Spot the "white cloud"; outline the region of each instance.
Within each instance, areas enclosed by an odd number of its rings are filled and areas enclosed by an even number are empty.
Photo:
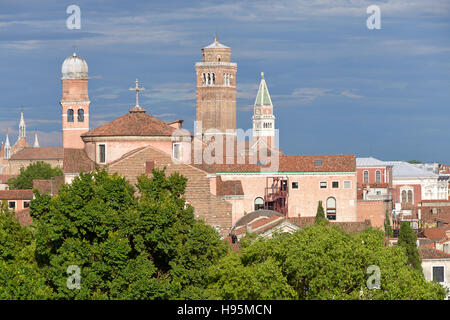
[[[347,97],[354,99],[359,99],[364,97],[362,95],[358,95],[347,90],[346,90],[342,92],[341,93],[341,94]]]

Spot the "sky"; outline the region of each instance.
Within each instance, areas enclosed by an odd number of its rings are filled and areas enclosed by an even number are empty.
[[[359,157],[372,156],[382,160],[420,160],[426,162],[450,163],[450,0],[403,0],[365,1],[361,0],[235,1],[134,1],[110,0],[86,1],[64,0],[42,1],[0,0],[0,141],[4,141],[7,130],[12,143],[16,142],[21,109],[25,117],[28,141],[32,143],[37,132],[41,146],[61,146],[61,63],[75,51],[86,60],[89,66],[90,126],[95,128],[124,114],[135,104],[134,92],[129,91],[137,78],[146,90],[141,94],[140,103],[151,114],[165,121],[184,119],[184,127],[192,131],[195,118],[195,62],[201,61],[201,48],[212,43],[216,31],[220,42],[232,48],[232,61],[237,63],[237,127],[246,130],[252,127],[251,118],[261,73],[264,72],[274,108],[281,147],[285,154],[355,154]],[[81,12],[81,29],[67,29],[66,22],[70,15],[65,12],[70,5],[79,5]],[[379,5],[382,29],[369,29],[365,23],[371,14],[366,11],[370,5]]]

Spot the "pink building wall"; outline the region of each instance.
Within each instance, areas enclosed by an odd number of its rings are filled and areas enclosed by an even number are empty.
[[[288,216],[293,217],[303,216],[301,217],[315,216],[317,211],[318,203],[321,199],[326,213],[326,202],[329,197],[334,197],[336,200],[336,222],[353,221],[357,221],[356,210],[356,175],[353,173],[342,175],[287,175],[289,183],[288,208]],[[266,176],[254,175],[221,175],[222,181],[233,180],[240,180],[242,184],[244,195],[244,199],[233,199],[227,200],[233,205],[233,223],[242,216],[246,212],[254,211],[254,202],[257,197],[265,198]],[[351,188],[344,190],[344,181],[351,181]],[[332,188],[332,181],[339,181],[339,188]],[[327,188],[321,189],[319,183],[325,181],[327,182]],[[292,189],[292,182],[298,182],[299,189]]]
[[[102,141],[99,139],[98,141],[85,143],[85,150],[89,158],[99,164],[98,145],[101,144],[105,144],[106,146],[105,150],[106,154],[106,165],[120,158],[125,154],[136,149],[147,146],[151,146],[170,155],[172,154],[172,141],[168,140],[164,141],[150,140],[144,140],[114,141],[110,141],[106,140]]]

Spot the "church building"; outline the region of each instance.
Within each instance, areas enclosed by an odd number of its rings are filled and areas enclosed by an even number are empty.
[[[141,174],[151,174],[153,168],[166,168],[166,173],[178,172],[188,178],[185,196],[186,202],[194,207],[196,217],[215,227],[222,236],[228,235],[234,224],[247,213],[262,209],[272,210],[287,218],[315,217],[319,201],[322,201],[327,218],[333,222],[357,222],[356,201],[356,161],[354,155],[285,155],[278,147],[274,108],[263,72],[255,101],[250,141],[238,141],[236,123],[236,109],[237,63],[231,61],[231,48],[224,45],[215,37],[214,42],[201,50],[201,61],[195,64],[196,80],[196,122],[193,134],[182,128],[183,120],[165,122],[151,115],[139,102],[139,92],[143,90],[137,79],[132,90],[136,92],[136,103],[123,115],[97,128],[89,128],[90,115],[95,107],[90,105],[88,86],[88,66],[86,60],[74,53],[62,63],[62,97],[60,101],[63,135],[61,152],[65,183],[70,183],[81,172],[88,172],[105,165],[109,172],[124,176],[134,185]],[[219,140],[217,136],[222,136],[224,141],[231,141],[233,153],[216,159],[212,162],[205,160],[203,156]],[[259,154],[263,149],[268,157],[262,159]],[[211,153],[216,157],[219,149],[213,149]],[[195,156],[199,150],[201,156],[198,162]]]

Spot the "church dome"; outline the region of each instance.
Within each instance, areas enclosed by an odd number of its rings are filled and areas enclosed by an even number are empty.
[[[62,73],[62,80],[73,79],[88,79],[88,67],[87,63],[83,58],[78,56],[74,53],[73,55],[65,59],[62,65],[61,71]]]

